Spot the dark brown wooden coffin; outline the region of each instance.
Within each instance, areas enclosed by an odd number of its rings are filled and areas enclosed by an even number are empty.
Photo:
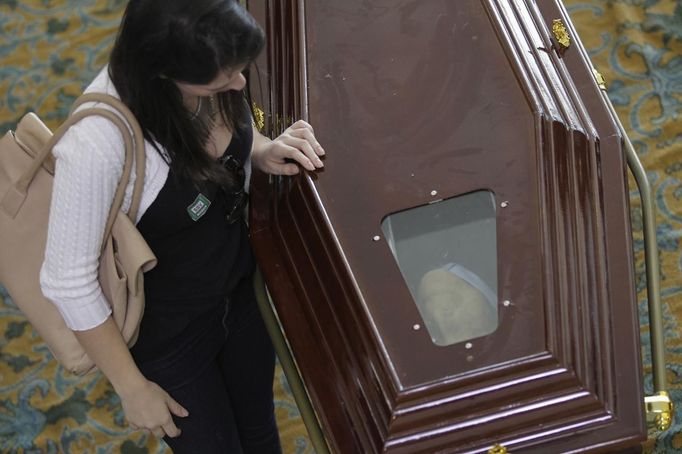
[[[251,228],[253,244],[277,312],[331,450],[337,453],[380,453],[485,452],[498,443],[512,452],[535,453],[582,452],[614,452],[638,446],[645,437],[639,334],[634,287],[626,175],[621,138],[594,81],[591,66],[562,5],[554,0],[250,0],[248,7],[267,31],[267,51],[251,73],[250,87],[256,102],[265,110],[266,131],[274,137],[296,118],[308,119],[327,152],[324,169],[294,177],[270,177],[256,172],[251,180]],[[439,345],[427,328],[429,321],[416,301],[414,286],[396,259],[386,223],[404,213],[414,213],[411,223],[428,231],[432,216],[457,216],[466,211],[461,205],[442,205],[475,194],[488,196],[488,224],[495,234],[456,243],[441,241],[435,249],[469,258],[492,253],[495,323],[492,332]],[[551,31],[555,18],[565,22],[572,42],[564,48]],[[424,251],[419,246],[401,257],[406,267]],[[441,206],[441,215],[426,212]]]

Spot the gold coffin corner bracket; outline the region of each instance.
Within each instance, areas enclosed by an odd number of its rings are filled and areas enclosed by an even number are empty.
[[[664,431],[668,429],[672,422],[673,404],[667,392],[663,391],[651,396],[646,396],[645,398],[646,418],[648,423],[653,423],[659,431]]]
[[[488,450],[488,454],[508,454],[508,453],[507,449],[503,446],[499,444],[495,444],[493,447]]]

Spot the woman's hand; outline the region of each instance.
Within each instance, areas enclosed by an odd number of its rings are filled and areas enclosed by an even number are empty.
[[[119,396],[127,419],[132,428],[148,430],[158,437],[168,436],[175,437],[179,435],[180,431],[175,425],[172,419],[171,412],[175,415],[182,417],[187,416],[188,412],[155,383],[151,382],[144,377],[135,363],[129,350],[113,317],[109,316],[103,323],[91,329],[79,331],[73,331],[77,339],[84,348],[86,352],[108,379]]]
[[[309,171],[313,171],[324,166],[319,157],[326,153],[315,137],[313,127],[303,120],[299,120],[288,128],[279,136],[271,141],[254,130],[254,145],[252,153],[252,163],[261,170],[269,174],[288,175],[296,175],[299,171],[298,165],[286,160],[292,160],[299,164]]]
[[[181,417],[186,417],[189,413],[166,392],[154,382],[146,380],[137,386],[119,393],[126,418],[131,428],[149,431],[159,438],[166,436],[173,437],[179,436],[181,432],[174,423],[171,414]]]

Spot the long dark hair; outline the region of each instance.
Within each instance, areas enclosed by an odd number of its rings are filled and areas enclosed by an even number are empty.
[[[234,182],[228,172],[203,150],[210,132],[210,121],[192,121],[183,102],[181,93],[173,81],[202,85],[209,83],[219,75],[220,71],[248,64],[255,59],[264,46],[264,33],[249,13],[235,0],[131,0],[127,6],[109,62],[109,74],[122,100],[133,112],[141,125],[146,139],[161,145],[168,152],[164,157],[177,175],[187,177],[197,183],[208,180],[225,184]],[[234,134],[251,124],[250,109],[242,92],[228,91],[217,95],[220,115]]]

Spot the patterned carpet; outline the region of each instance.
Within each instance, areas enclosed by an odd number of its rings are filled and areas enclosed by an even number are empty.
[[[646,167],[655,192],[658,212],[658,238],[662,267],[662,285],[668,361],[668,378],[677,407],[674,425],[664,434],[652,433],[645,450],[656,453],[682,453],[682,340],[679,327],[682,323],[682,253],[680,247],[682,232],[682,28],[682,0],[569,0],[567,6],[595,65],[609,80],[609,93]],[[161,453],[170,451],[165,445],[143,434],[126,429],[119,401],[107,381],[97,374],[79,378],[64,373],[3,290],[0,294],[0,453]],[[12,128],[26,111],[35,110],[53,128],[57,126],[80,91],[105,62],[125,0],[0,0],[0,134]],[[313,452],[280,368],[275,381],[277,414],[286,454]],[[650,360],[643,257],[642,225],[639,200],[632,192],[632,216],[645,371],[650,371]],[[651,376],[646,377],[647,392],[651,392]]]

